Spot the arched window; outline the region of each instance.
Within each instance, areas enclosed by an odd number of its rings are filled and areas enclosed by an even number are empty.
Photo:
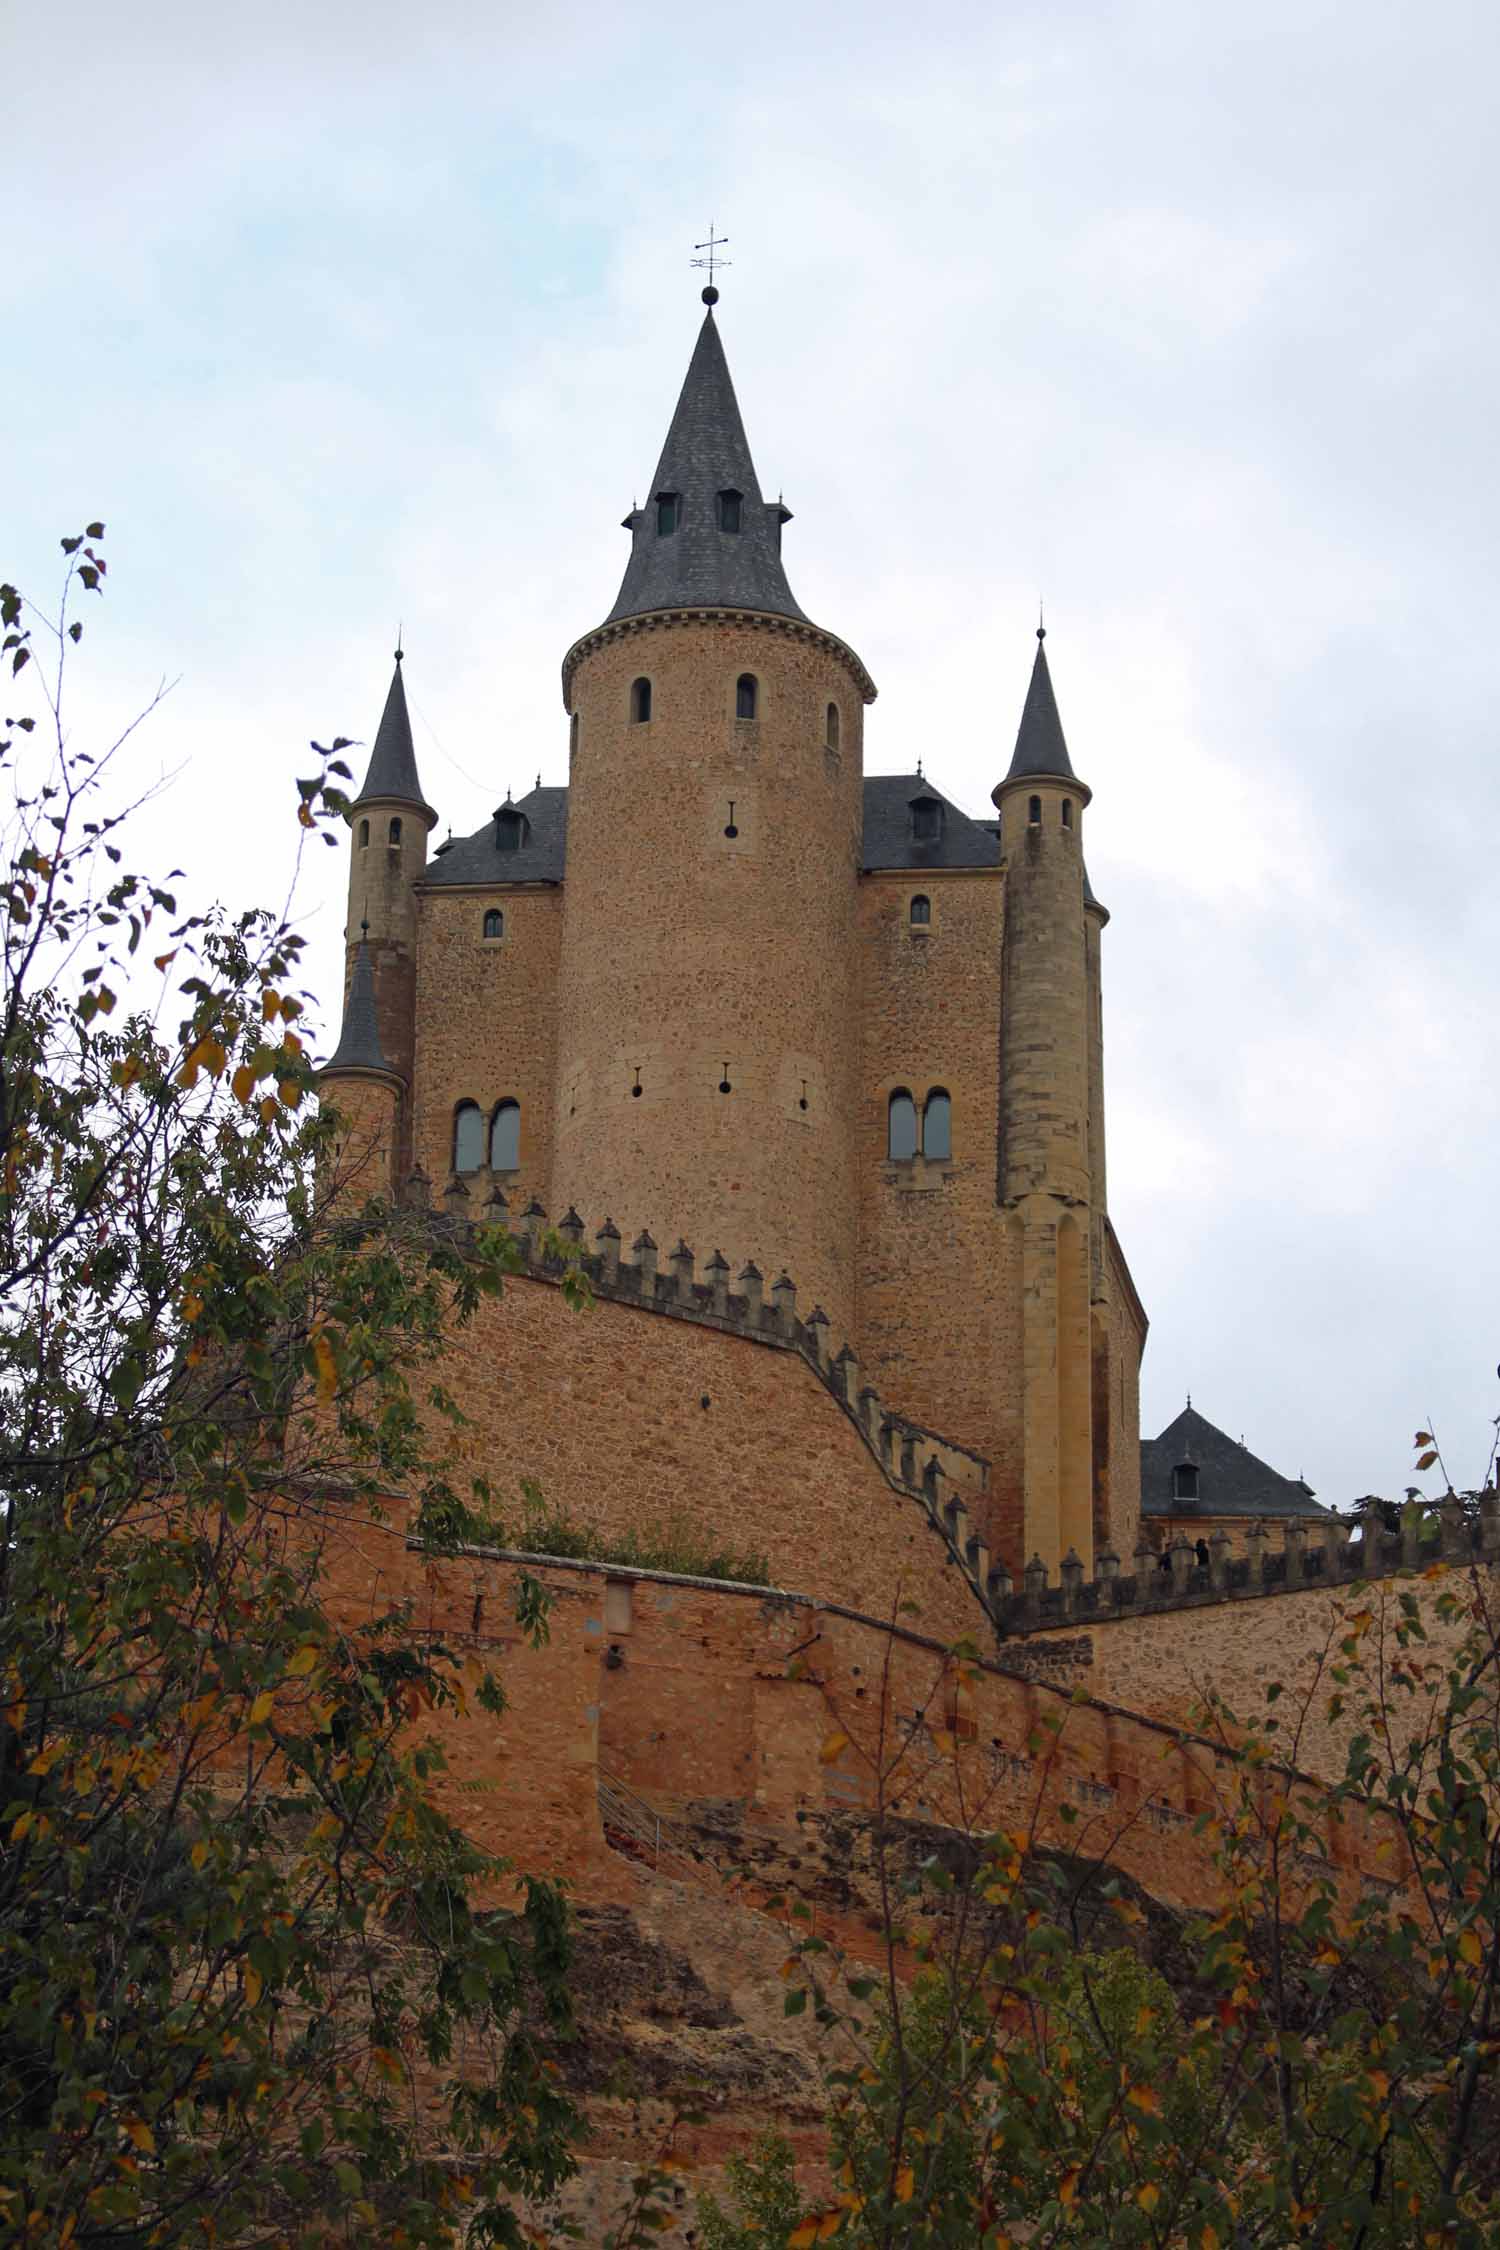
[[[718,494],[718,508],[719,528],[726,533],[739,533],[742,528],[743,496],[738,490],[726,489]]]
[[[1039,795],[1032,795],[1029,800],[1029,824],[1039,826],[1042,819],[1042,802]]]
[[[453,1151],[453,1168],[456,1173],[471,1173],[479,1170],[484,1160],[484,1126],[482,1113],[477,1103],[466,1101],[459,1104],[455,1112]]]
[[[915,1103],[910,1093],[904,1089],[898,1089],[890,1095],[888,1107],[888,1158],[893,1161],[907,1161],[915,1155],[917,1144],[917,1115]]]
[[[1073,825],[1073,801],[1069,798],[1063,798],[1061,812],[1062,826],[1066,829],[1071,829]]]
[[[923,1120],[923,1154],[929,1161],[946,1161],[951,1159],[951,1099],[943,1089],[934,1089],[929,1094],[924,1105]]]
[[[402,822],[400,816],[393,816],[390,821],[388,832],[388,844],[393,847],[399,847],[402,839]]]
[[[649,722],[652,715],[652,686],[649,679],[641,676],[633,682],[631,690],[631,723],[641,724]]]
[[[669,492],[656,495],[656,526],[658,537],[676,532],[680,520],[680,496]]]
[[[367,817],[360,821],[359,828],[359,844],[361,848],[368,847],[370,839],[370,823]]]
[[[757,715],[758,685],[754,676],[747,673],[739,676],[736,685],[736,718],[742,720],[753,720]]]
[[[830,702],[827,707],[826,718],[825,743],[828,748],[838,750],[840,741],[840,712],[836,703]]]
[[[487,940],[498,940],[503,938],[504,930],[503,914],[500,909],[492,908],[485,912],[483,919],[483,937]]]
[[[497,1171],[515,1170],[519,1165],[520,1105],[514,1099],[506,1099],[497,1106],[490,1126],[490,1167]]]
[[[930,900],[927,896],[918,894],[911,899],[909,909],[910,923],[914,926],[930,926],[931,914]]]

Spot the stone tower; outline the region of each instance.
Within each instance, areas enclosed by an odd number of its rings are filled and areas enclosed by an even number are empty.
[[[721,1251],[735,1274],[756,1255],[785,1262],[805,1314],[821,1302],[838,1334],[853,1328],[855,1223],[853,1038],[858,976],[855,903],[861,822],[862,710],[876,690],[855,653],[804,615],[789,589],[780,549],[787,508],[762,497],[713,313],[714,291],[704,292],[708,308],[645,505],[626,517],[632,549],[617,600],[603,623],[574,644],[563,663],[563,694],[571,725],[566,884],[557,995],[557,1072],[553,1199],[652,1233],[664,1262],[681,1235],[702,1264]]]
[[[425,800],[419,781],[399,652],[363,786],[351,809],[351,857],[346,928],[346,991],[351,1002],[359,955],[364,954],[371,985],[376,1042],[383,1068],[395,1075],[404,1092],[397,1127],[397,1160],[403,1173],[410,1165],[410,1105],[415,1039],[417,935],[417,888],[426,866],[428,835],[438,816]]]
[[[1020,1369],[1024,1544],[1053,1569],[1074,1549],[1091,1578],[1095,1551],[1092,1314],[1102,1263],[1103,1184],[1102,1059],[1096,1006],[1099,908],[1087,909],[1081,826],[1090,793],[1071,766],[1039,628],[1033,670],[1010,769],[992,795],[998,809],[1005,890],[1001,975],[1001,1054],[997,1197],[1019,1237],[1021,1298]]]

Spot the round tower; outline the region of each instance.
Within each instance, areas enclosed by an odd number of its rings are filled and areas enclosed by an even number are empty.
[[[397,649],[393,676],[363,785],[350,810],[351,851],[346,932],[346,996],[351,996],[358,952],[363,948],[368,962],[379,1045],[386,1068],[396,1075],[405,1091],[399,1128],[402,1166],[409,1163],[410,1103],[415,1035],[416,941],[416,886],[426,866],[428,837],[438,815],[425,801],[419,780],[403,681],[403,652]]]
[[[1092,1576],[1094,1541],[1091,1323],[1093,1204],[1090,1136],[1092,1027],[1081,825],[1091,792],[1072,770],[1047,664],[1042,627],[1011,767],[992,795],[1000,814],[1004,890],[998,1198],[1020,1231],[1023,1422],[1022,1484],[1025,1546],[1054,1572],[1073,1550]]]
[[[619,596],[606,621],[569,650],[562,675],[572,740],[564,916],[558,994],[558,1090],[554,1201],[691,1247],[702,1265],[718,1249],[736,1272],[749,1259],[791,1274],[803,1316],[820,1302],[839,1336],[852,1328],[855,1209],[853,1143],[856,886],[861,815],[863,706],[876,691],[848,646],[807,619],[790,592],[780,554],[786,507],[762,499],[712,309],[716,292],[704,292],[709,306],[648,498],[625,519],[633,544]]]

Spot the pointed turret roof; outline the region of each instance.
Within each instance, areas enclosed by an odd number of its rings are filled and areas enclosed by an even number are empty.
[[[1076,779],[1069,757],[1045,652],[1045,626],[1037,627],[1037,651],[1007,781],[1033,775],[1048,775]]]
[[[634,509],[625,522],[632,535],[632,551],[609,623],[663,609],[730,607],[804,618],[791,592],[781,560],[781,526],[791,515],[781,502],[763,501],[711,302],[699,334],[644,509]],[[659,495],[676,496],[676,528],[658,531]],[[739,529],[726,528],[721,495],[738,496]]]
[[[432,825],[437,816],[426,803],[419,779],[402,672],[403,652],[397,649],[394,672],[363,785],[354,804],[377,798],[419,807]]]
[[[339,1042],[333,1056],[323,1068],[323,1077],[344,1070],[368,1070],[394,1076],[382,1050],[376,1009],[373,970],[367,939],[363,933],[355,955],[354,967],[345,1006]]]

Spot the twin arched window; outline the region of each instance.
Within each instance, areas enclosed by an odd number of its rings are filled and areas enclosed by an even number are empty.
[[[640,676],[633,682],[630,697],[630,715],[632,724],[641,724],[649,722],[652,715],[652,685],[650,680]]]
[[[483,937],[487,940],[498,940],[504,937],[504,917],[500,909],[492,908],[485,912],[483,919]]]
[[[758,683],[754,676],[747,673],[739,676],[736,685],[736,717],[740,720],[752,720],[756,718],[758,706]]]
[[[951,1122],[951,1100],[947,1092],[937,1087],[928,1093],[921,1113],[920,1132],[917,1105],[911,1093],[903,1087],[890,1094],[888,1106],[888,1159],[894,1162],[910,1161],[920,1151],[930,1161],[949,1161],[952,1153]]]
[[[929,896],[918,894],[912,897],[909,904],[909,920],[912,926],[926,927],[931,925],[931,906]]]
[[[470,1101],[461,1102],[455,1111],[453,1147],[453,1170],[460,1174],[477,1172],[485,1164],[488,1142],[488,1162],[493,1171],[507,1171],[519,1168],[520,1128],[520,1105],[515,1099],[507,1098],[498,1104],[490,1120],[487,1134],[483,1113],[477,1103]]]

